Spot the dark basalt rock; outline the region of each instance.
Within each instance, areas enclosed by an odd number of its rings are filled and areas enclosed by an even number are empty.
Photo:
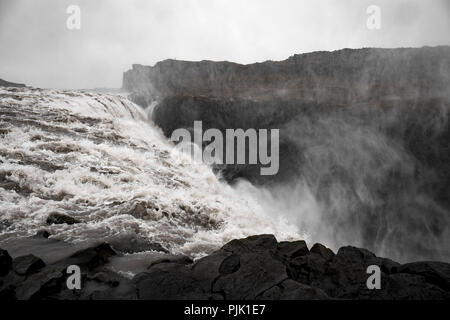
[[[398,273],[405,273],[419,275],[425,278],[428,282],[433,284],[443,289],[443,290],[450,291],[450,264],[439,262],[414,262],[412,263],[408,263],[398,267],[397,270]]]
[[[250,299],[254,299],[265,291],[287,279],[286,267],[279,261],[273,258],[271,254],[267,252],[256,252],[254,253],[242,253],[239,258],[240,266],[235,272],[229,274],[225,274],[216,280],[213,286],[213,292],[219,292],[224,298],[232,300]]]
[[[58,213],[52,213],[47,217],[46,222],[48,225],[57,224],[66,224],[70,225],[78,223],[80,223],[80,221],[74,218],[67,215],[62,214]]]
[[[45,263],[39,258],[31,254],[29,255],[23,256],[15,258],[12,263],[12,267],[15,272],[20,275],[27,276],[33,273],[35,273],[44,267],[45,267]]]
[[[10,82],[2,79],[0,79],[0,87],[16,87],[18,88],[27,86],[25,84],[17,83]]]
[[[0,249],[0,276],[3,276],[7,274],[11,268],[12,263],[12,259],[11,257],[6,250],[4,250]]]
[[[386,273],[395,273],[400,264],[389,259],[376,257],[373,253],[365,249],[349,246],[339,248],[337,255],[333,256],[332,265],[359,265],[364,268],[370,265],[376,265],[380,266],[381,270]]]
[[[383,290],[372,290],[370,295],[363,291],[360,292],[360,299],[379,299],[412,300],[450,300],[450,295],[449,291],[445,291],[429,282],[423,277],[413,274],[400,273],[396,274],[393,274],[387,277],[382,278],[382,286]]]
[[[13,268],[16,272],[11,272],[2,278],[0,276],[0,295],[10,299],[14,298],[21,299],[89,299],[93,298],[104,299],[136,299],[136,290],[129,279],[127,279],[105,267],[109,261],[116,253],[108,244],[104,243],[92,245],[67,256],[56,262],[46,265],[38,258],[31,255],[14,259],[12,264]],[[77,265],[81,268],[82,278],[82,290],[71,290],[67,289],[66,282],[68,275],[66,271],[69,265]]]
[[[329,261],[317,255],[311,255],[307,261],[308,279],[307,283],[320,288],[326,292],[331,296],[339,298],[348,298],[352,299],[361,298],[384,298],[385,291],[377,290],[369,290],[366,285],[368,276],[366,272],[368,266],[372,265],[376,265],[380,267],[382,273],[381,280],[383,288],[388,278],[390,273],[395,272],[395,268],[401,265],[388,259],[376,257],[373,253],[365,249],[348,246],[339,249],[337,254]],[[304,265],[299,265],[304,269],[305,269]]]
[[[278,243],[278,252],[284,257],[289,260],[301,256],[307,255],[309,252],[305,241],[301,240],[297,241],[291,242],[286,241]]]
[[[148,271],[137,275],[133,280],[136,285],[139,299],[161,300],[168,299],[208,299],[211,297],[211,293],[203,290],[203,286],[198,286],[199,282],[186,266],[174,263],[170,263],[166,264],[159,264]]]
[[[216,280],[224,274],[236,271],[238,267],[237,262],[237,258],[231,258],[231,260],[226,260],[234,254],[223,250],[219,250],[207,256],[200,259],[191,267],[191,271],[196,279],[198,280],[198,286],[202,288],[202,290],[207,291],[213,292],[213,286]],[[221,297],[217,299],[223,299],[223,296],[218,293],[213,293],[217,297]]]
[[[251,236],[247,238],[243,239],[236,239],[231,241],[223,246],[222,250],[230,252],[239,254],[240,253],[263,252],[274,252],[277,248],[277,242],[276,238],[272,235],[259,235],[257,236]]]
[[[169,253],[170,252],[160,244],[155,242],[152,242],[148,240],[143,238],[139,238],[134,235],[128,235],[124,236],[118,237],[108,240],[108,242],[116,251],[124,253],[133,253],[149,251],[156,251],[160,252]]]
[[[35,237],[40,238],[49,238],[51,234],[46,230],[40,230],[36,233]]]
[[[239,270],[240,266],[240,256],[236,254],[232,254],[223,260],[221,264],[220,263],[219,272],[221,274],[231,274]]]
[[[149,269],[156,265],[161,264],[170,263],[182,265],[188,265],[193,263],[192,259],[186,256],[180,255],[168,255],[163,258],[154,261],[149,265],[148,269]]]
[[[312,253],[320,255],[323,258],[327,260],[331,260],[334,256],[334,254],[332,250],[326,247],[319,243],[315,243],[317,244],[314,244],[310,251]]]
[[[17,298],[15,294],[15,287],[13,286],[8,286],[1,289],[0,290],[0,301],[14,300],[18,299]]]
[[[289,278],[278,285],[270,289],[265,291],[262,295],[258,296],[257,299],[266,300],[324,300],[329,298],[325,292],[320,289],[316,288],[294,281]]]
[[[14,283],[17,287],[15,291],[16,296],[18,300],[39,299],[51,299],[59,294],[63,292],[66,279],[64,268],[56,266],[47,266],[38,273],[36,273],[17,283]]]
[[[102,243],[95,246],[84,249],[77,252],[64,260],[64,263],[70,265],[77,265],[82,268],[84,267],[90,270],[93,270],[102,265],[106,264],[109,260],[109,258],[116,255],[116,252],[112,249],[110,245],[105,243]]]
[[[215,252],[194,262],[189,257],[169,255],[153,262],[146,271],[138,274],[132,279],[127,279],[107,268],[108,260],[116,254],[110,246],[104,243],[90,246],[56,262],[30,272],[30,261],[36,261],[37,257],[16,258],[13,263],[15,271],[0,276],[0,299],[6,299],[201,299],[232,299],[236,300],[257,299],[428,299],[450,300],[449,280],[450,276],[450,264],[439,262],[415,262],[402,265],[388,259],[378,257],[368,250],[349,246],[340,248],[335,256],[330,249],[316,243],[309,251],[304,241],[282,242],[278,243],[273,235],[260,235],[231,241]],[[73,264],[80,265],[82,272],[82,288],[78,290],[68,290],[65,284],[67,278],[66,267]],[[369,276],[366,272],[369,265],[378,265],[381,270],[381,290],[368,290],[366,283]],[[5,267],[6,272],[11,269],[11,258],[3,249],[0,253],[0,259]],[[24,267],[16,274],[18,264],[21,260]]]

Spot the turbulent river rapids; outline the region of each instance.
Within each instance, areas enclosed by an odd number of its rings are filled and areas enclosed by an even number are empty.
[[[273,233],[280,240],[300,237],[295,229],[283,220],[272,216],[251,196],[219,180],[208,166],[194,162],[175,148],[151,122],[144,111],[121,95],[100,94],[86,91],[64,91],[28,88],[0,88],[0,234],[2,238],[23,237],[30,236],[43,229],[48,230],[53,238],[70,242],[93,240],[107,241],[119,237],[144,238],[159,244],[171,252],[200,256],[208,253],[232,239],[260,233]],[[68,215],[81,221],[75,224],[47,224],[46,219],[52,212]]]

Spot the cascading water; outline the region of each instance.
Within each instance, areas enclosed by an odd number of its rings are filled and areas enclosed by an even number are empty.
[[[202,164],[198,164],[176,150],[159,131],[147,119],[146,113],[122,96],[79,91],[64,91],[24,88],[0,88],[0,200],[1,238],[28,236],[45,227],[54,238],[72,242],[88,240],[105,240],[125,235],[141,237],[157,242],[172,252],[197,256],[207,253],[232,239],[260,233],[274,233],[279,240],[299,237],[294,228],[267,213],[257,202],[219,181],[210,168]],[[79,220],[76,224],[46,225],[46,218],[53,212],[69,215]]]

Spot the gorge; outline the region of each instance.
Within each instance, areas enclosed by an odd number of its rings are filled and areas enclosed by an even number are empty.
[[[152,67],[137,64],[123,74],[123,90],[64,90],[36,88],[0,81],[0,299],[169,299],[220,300],[335,299],[450,299],[450,123],[450,46],[389,49],[352,49],[296,55],[279,62],[269,61],[247,65],[228,62],[163,60]],[[175,131],[199,138],[197,122],[201,121],[201,134],[209,132],[211,137],[226,137],[227,132],[279,133],[279,171],[274,175],[261,175],[265,161],[227,161],[210,165],[193,161],[169,140]],[[80,266],[80,290],[66,287],[67,266]],[[381,290],[367,287],[368,267],[378,266]],[[203,136],[193,142],[203,151],[210,147]]]
[[[128,90],[130,99],[145,108],[151,104],[152,121],[162,129],[167,138],[178,128],[192,129],[194,121],[202,121],[204,129],[214,128],[224,132],[228,128],[280,129],[280,170],[276,176],[263,176],[259,174],[259,166],[243,164],[214,166],[215,171],[232,184],[246,179],[262,190],[261,199],[267,198],[268,192],[274,214],[286,216],[314,239],[330,245],[335,249],[344,244],[351,243],[402,261],[414,259],[439,259],[449,261],[449,218],[450,154],[448,146],[450,131],[448,120],[450,104],[450,47],[425,47],[390,49],[345,49],[332,52],[318,52],[296,55],[279,62],[270,61],[246,65],[228,62],[164,60],[152,67],[137,65],[123,75],[123,89]]]

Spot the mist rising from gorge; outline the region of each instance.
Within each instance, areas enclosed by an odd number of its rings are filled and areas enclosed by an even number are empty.
[[[261,177],[257,166],[233,165],[216,168],[222,177],[233,184],[243,194],[251,194],[274,218],[287,219],[310,243],[321,242],[335,249],[348,244],[367,248],[381,255],[404,261],[427,259],[449,260],[449,213],[448,188],[450,184],[450,154],[447,147],[450,134],[448,119],[449,110],[450,56],[448,47],[415,49],[382,49],[345,50],[297,55],[281,62],[268,62],[263,64],[239,65],[229,63],[164,61],[153,67],[137,66],[124,74],[124,87],[131,91],[131,99],[145,105],[150,101],[157,101],[153,109],[153,120],[169,138],[174,129],[182,127],[190,128],[197,119],[203,121],[204,129],[215,128],[223,131],[227,128],[280,129],[280,172],[275,177]]]

